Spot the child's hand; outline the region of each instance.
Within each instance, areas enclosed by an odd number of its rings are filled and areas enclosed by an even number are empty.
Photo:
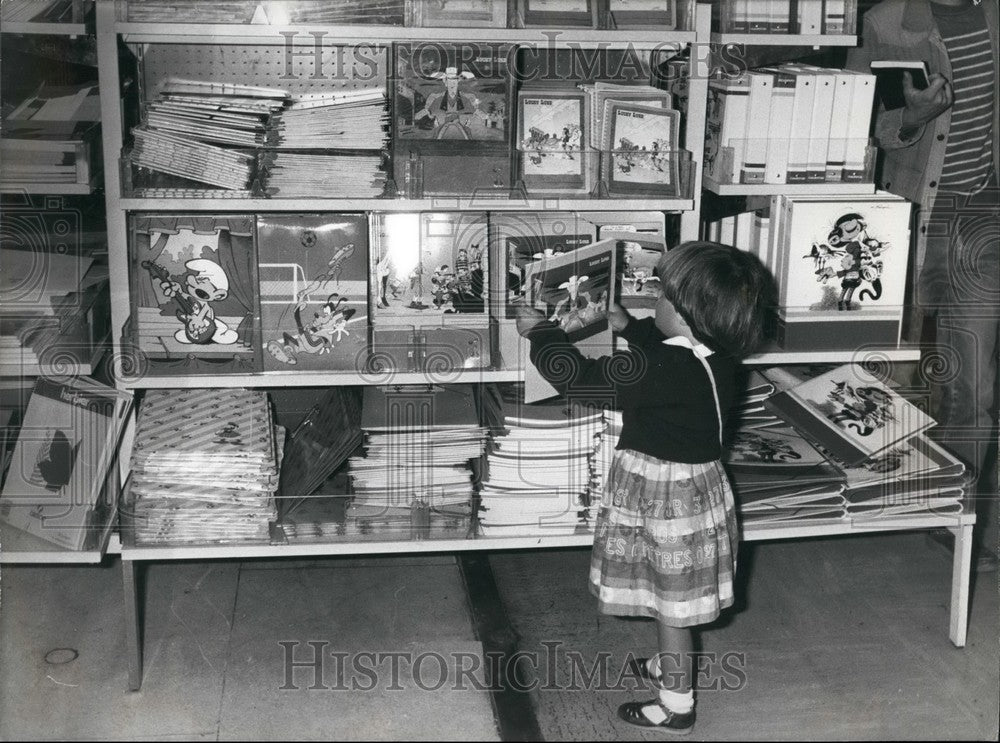
[[[526,305],[521,304],[514,307],[517,331],[521,336],[525,336],[537,325],[545,320],[545,315],[539,311]]]
[[[608,320],[611,327],[614,331],[619,332],[623,330],[628,324],[631,317],[626,310],[616,303],[612,302],[609,305],[608,316]]]

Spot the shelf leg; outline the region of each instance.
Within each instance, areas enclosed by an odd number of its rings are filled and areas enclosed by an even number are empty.
[[[952,590],[950,608],[950,626],[949,635],[952,642],[956,647],[965,647],[966,641],[968,618],[971,574],[972,540],[973,525],[969,524],[949,529],[955,537],[953,556]]]
[[[141,688],[142,676],[142,649],[140,599],[137,580],[138,567],[134,561],[121,559],[125,616],[126,651],[128,655],[128,687],[130,691],[137,691]]]

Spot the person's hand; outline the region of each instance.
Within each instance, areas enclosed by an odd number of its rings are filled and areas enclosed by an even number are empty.
[[[627,311],[615,302],[610,302],[608,312],[608,321],[613,331],[620,332],[627,326],[631,316]]]
[[[931,74],[928,79],[928,87],[922,90],[918,89],[913,86],[911,73],[904,71],[903,76],[903,92],[906,105],[902,114],[902,127],[916,127],[924,124],[934,119],[951,106],[953,102],[953,92],[952,87],[948,80],[938,73]]]
[[[522,304],[514,305],[517,331],[521,336],[525,336],[538,324],[545,321],[545,314],[529,306]]]

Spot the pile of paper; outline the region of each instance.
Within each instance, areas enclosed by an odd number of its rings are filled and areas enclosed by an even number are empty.
[[[599,499],[601,477],[596,476],[597,457],[605,427],[604,414],[600,409],[559,400],[538,404],[524,404],[522,385],[504,386],[504,429],[493,434],[480,494],[481,500],[479,518],[483,534],[489,536],[508,536],[571,532],[591,528],[592,508],[595,498]]]
[[[266,393],[260,390],[210,390],[148,390],[140,408],[127,493],[127,516],[136,544],[232,543],[269,541],[269,523],[276,518],[275,498],[283,435],[276,431]]]
[[[388,507],[422,506],[468,513],[471,506],[474,490],[472,462],[483,455],[487,436],[486,429],[480,425],[471,388],[460,386],[434,386],[392,387],[369,387],[365,389],[362,414],[362,429],[365,435],[364,456],[353,457],[348,461],[354,499],[350,507],[359,513],[369,510],[379,512]]]

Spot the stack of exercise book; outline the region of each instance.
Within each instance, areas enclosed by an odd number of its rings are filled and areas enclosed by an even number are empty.
[[[170,78],[163,83],[156,97],[147,104],[142,125],[133,129],[134,144],[132,159],[134,165],[186,179],[227,189],[247,189],[255,172],[255,150],[264,145],[267,123],[271,115],[286,105],[290,94],[285,90],[249,85]]]
[[[283,429],[276,431],[266,393],[260,390],[228,389],[148,390],[140,406],[131,466],[132,474],[126,488],[126,517],[136,544],[166,544],[268,542],[270,523],[276,519],[275,492],[278,482],[278,464],[282,459]]]
[[[409,526],[412,509],[428,509],[433,513],[470,516],[474,491],[473,462],[480,459],[485,449],[486,429],[480,425],[471,388],[455,385],[418,385],[399,387],[367,387],[364,392],[361,427],[364,433],[364,456],[352,456],[348,462],[354,499],[348,508],[348,516],[388,518],[392,515]]]
[[[13,550],[25,543],[21,535],[25,533],[47,544],[70,550],[99,548],[100,537],[108,537],[117,501],[117,458],[118,446],[132,407],[132,394],[106,386],[86,377],[36,380],[25,410],[0,499],[0,520],[5,525],[0,537],[4,550]],[[5,415],[9,422],[12,411],[8,408]]]
[[[595,498],[599,498],[599,478],[595,477],[597,454],[605,424],[603,411],[588,404],[560,399],[539,404],[524,404],[523,385],[504,385],[503,390],[503,430],[494,431],[480,494],[481,500],[479,519],[484,536],[520,536],[584,532],[592,528],[592,506]]]
[[[381,195],[388,175],[380,168],[388,142],[388,101],[383,87],[310,95],[294,101],[286,108],[274,114],[267,126],[266,145],[269,151],[262,163],[265,192],[274,196],[376,197]]]

